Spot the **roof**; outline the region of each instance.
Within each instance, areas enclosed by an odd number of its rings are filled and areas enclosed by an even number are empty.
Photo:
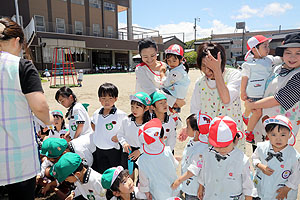
[[[185,43],[181,40],[179,39],[175,36],[171,36],[163,38],[163,43],[165,44],[170,41],[172,40],[176,40],[176,41],[180,42],[180,43],[185,45]]]
[[[202,41],[198,41],[193,44],[198,45],[208,42],[210,43],[225,44],[233,44],[233,40],[229,38],[219,38],[217,39],[208,40]]]
[[[296,32],[298,31],[294,32],[289,32],[283,33],[275,34],[271,36],[272,40],[283,40],[284,39],[286,35],[293,33],[300,33],[300,32]]]

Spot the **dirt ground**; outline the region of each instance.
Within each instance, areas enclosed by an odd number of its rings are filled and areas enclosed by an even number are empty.
[[[79,102],[91,104],[88,108],[88,112],[91,117],[93,112],[101,106],[100,102],[98,101],[97,92],[100,85],[106,82],[110,82],[114,84],[118,87],[119,93],[119,97],[116,103],[117,108],[118,108],[129,114],[130,114],[130,106],[129,95],[134,94],[135,88],[135,73],[117,73],[113,74],[100,74],[84,75],[82,87],[78,87],[72,88],[77,97]],[[189,74],[191,81],[190,87],[189,87],[186,99],[186,105],[183,107],[180,115],[183,120],[184,126],[186,117],[189,116],[190,102],[195,83],[200,74],[200,70],[190,70]],[[65,113],[66,113],[66,109],[55,101],[55,94],[58,89],[49,88],[50,82],[45,82],[42,84],[49,105],[51,110],[58,109]],[[175,148],[175,156],[181,156],[185,146],[186,142],[181,142],[177,141]],[[246,152],[247,156],[251,156],[252,148],[250,144],[246,144]],[[299,135],[298,134],[297,141],[295,146],[298,151],[300,151]],[[177,169],[178,173],[179,173],[179,168]]]

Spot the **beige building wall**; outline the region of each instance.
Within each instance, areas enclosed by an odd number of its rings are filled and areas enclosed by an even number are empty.
[[[83,33],[87,33],[86,32],[85,28],[86,30],[85,17],[85,7],[84,5],[80,5],[72,3],[71,4],[72,21],[73,30],[74,32],[75,26],[75,21],[81,21],[83,24]]]
[[[106,30],[107,30],[107,26],[112,26],[115,32],[116,30],[116,12],[118,11],[112,12],[113,11],[104,10],[104,18],[105,22],[104,22],[105,24],[104,25]]]
[[[30,17],[31,18],[33,18],[35,14],[36,15],[44,16],[44,21],[46,28],[47,26],[48,18],[47,1],[48,0],[29,0]]]
[[[59,0],[52,0],[52,14],[53,22],[56,22],[56,18],[61,18],[65,20],[65,25],[67,25],[68,21],[68,15],[67,6],[67,2],[66,2]]]
[[[93,28],[93,24],[98,24],[100,25],[100,29],[102,29],[102,13],[101,8],[97,8],[89,7],[90,17],[90,23],[91,29]]]

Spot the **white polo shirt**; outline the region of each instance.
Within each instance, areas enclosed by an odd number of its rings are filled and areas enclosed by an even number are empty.
[[[93,135],[93,140],[96,146],[100,149],[110,149],[114,148],[116,149],[120,149],[120,147],[118,143],[114,142],[111,140],[113,136],[117,135],[121,127],[122,121],[127,117],[126,113],[120,110],[115,107],[113,107],[110,112],[108,116],[103,116],[103,112],[104,108],[97,109],[94,113],[92,119],[92,123],[95,124],[95,131]]]
[[[136,147],[140,147],[141,145],[138,138],[138,132],[141,125],[137,125],[133,117],[126,117],[122,122],[122,124],[120,130],[118,131],[117,136],[119,141],[122,146],[126,143],[127,143],[131,146]]]

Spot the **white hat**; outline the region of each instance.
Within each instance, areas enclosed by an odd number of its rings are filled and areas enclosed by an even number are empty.
[[[142,143],[143,149],[146,154],[153,155],[158,155],[162,153],[164,151],[165,145],[161,140],[160,135],[162,127],[162,123],[161,122],[158,118],[154,118],[148,122],[139,129],[138,136],[141,143]]]
[[[208,143],[207,139],[207,135],[209,132],[209,127],[212,120],[213,119],[209,116],[205,114],[202,114],[201,111],[197,114],[197,123],[199,131],[200,132],[199,137],[198,136],[200,142],[204,143]]]
[[[248,51],[245,56],[245,60],[247,61],[249,55],[252,49],[253,48],[257,46],[257,45],[266,41],[272,42],[271,41],[272,39],[271,38],[267,38],[262,35],[258,35],[251,37],[247,42],[247,49]]]
[[[239,131],[237,130],[237,126],[235,121],[231,118],[227,116],[218,116],[213,119],[210,124],[209,133],[209,142],[212,146],[217,147],[226,147],[232,143],[237,133],[240,135],[240,140],[243,136],[243,134]]]

